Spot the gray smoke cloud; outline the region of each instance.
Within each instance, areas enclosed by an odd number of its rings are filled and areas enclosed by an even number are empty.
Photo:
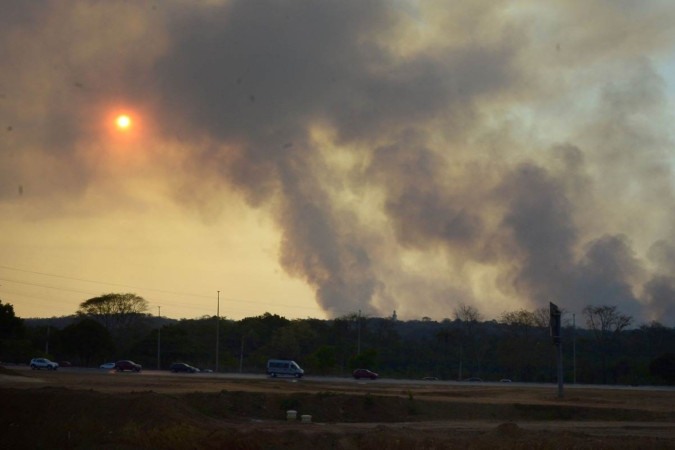
[[[472,2],[471,6],[445,1],[232,1],[216,2],[73,2],[69,7],[46,1],[38,7],[14,1],[2,24],[2,57],[17,69],[0,75],[3,116],[24,129],[43,116],[49,118],[48,130],[21,142],[4,137],[0,199],[7,202],[12,188],[35,174],[22,153],[41,153],[47,147],[58,168],[40,168],[48,180],[67,172],[58,190],[81,191],[97,176],[78,159],[77,144],[94,131],[81,118],[93,114],[93,106],[114,94],[140,100],[155,118],[158,134],[168,141],[183,143],[178,165],[158,159],[172,174],[166,179],[176,200],[188,206],[214,179],[221,189],[235,189],[251,206],[269,212],[279,229],[281,242],[279,261],[286,272],[310,284],[321,307],[333,316],[360,309],[374,313],[450,317],[456,304],[469,303],[494,315],[520,307],[535,309],[553,301],[574,312],[589,304],[612,304],[639,319],[675,323],[673,268],[674,264],[672,138],[669,133],[667,83],[659,71],[659,60],[673,50],[675,7],[664,1],[637,6],[624,2],[526,2],[516,9],[498,1]],[[119,25],[121,34],[107,34],[96,28],[108,20]],[[33,81],[39,92],[26,103],[16,92],[29,92]],[[50,31],[57,37],[52,44],[38,44]],[[58,47],[62,56],[40,61]],[[27,76],[35,70],[48,72],[48,77]],[[10,36],[20,40],[18,47],[8,44]]]

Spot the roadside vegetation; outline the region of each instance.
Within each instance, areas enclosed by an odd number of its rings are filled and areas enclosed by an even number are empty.
[[[383,377],[419,378],[432,377],[448,380],[479,378],[486,381],[554,382],[556,378],[556,360],[548,326],[548,310],[504,312],[498,320],[484,320],[475,308],[461,304],[448,319],[437,321],[426,318],[415,321],[402,321],[391,318],[366,317],[356,313],[330,320],[308,319],[291,320],[269,313],[240,320],[211,316],[194,319],[175,320],[148,314],[147,302],[134,294],[106,294],[83,302],[73,316],[45,319],[22,319],[15,316],[12,305],[0,303],[0,362],[25,364],[33,357],[45,356],[55,361],[68,361],[76,366],[97,367],[102,363],[122,359],[131,359],[149,369],[167,370],[173,362],[183,361],[203,369],[216,369],[225,372],[264,372],[267,358],[295,359],[309,374],[348,376],[355,367],[374,369]],[[587,306],[575,328],[568,320],[562,328],[565,382],[642,385],[675,384],[675,329],[656,323],[636,325],[612,305]],[[218,339],[218,365],[216,361],[216,335]]]

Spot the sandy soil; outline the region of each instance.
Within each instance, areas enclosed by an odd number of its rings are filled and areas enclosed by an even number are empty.
[[[361,383],[325,383],[284,379],[226,380],[205,375],[166,375],[88,372],[65,369],[55,372],[20,370],[0,369],[0,397],[4,406],[0,415],[0,434],[14,448],[220,448],[273,449],[278,448],[319,449],[396,448],[404,449],[485,448],[589,448],[675,448],[675,391],[568,389],[564,398],[559,399],[555,388],[528,388],[516,385],[508,386]],[[287,420],[288,409],[297,410],[297,420]],[[302,423],[301,415],[311,415],[311,423]]]

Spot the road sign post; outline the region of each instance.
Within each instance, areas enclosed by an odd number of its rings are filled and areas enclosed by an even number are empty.
[[[551,336],[553,343],[557,348],[557,370],[558,392],[558,397],[563,398],[563,363],[562,352],[561,329],[561,312],[557,305],[551,302],[549,303],[550,311],[550,321],[549,323]]]

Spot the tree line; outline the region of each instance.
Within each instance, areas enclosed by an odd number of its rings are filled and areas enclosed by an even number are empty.
[[[358,366],[375,370],[385,377],[417,378],[426,377],[455,380],[477,377],[486,380],[508,379],[525,382],[556,382],[556,356],[549,332],[548,309],[507,311],[496,320],[483,320],[479,311],[472,306],[458,305],[452,319],[399,321],[394,318],[367,317],[354,313],[333,319],[289,319],[269,313],[237,320],[213,316],[176,320],[150,315],[146,301],[137,295],[110,293],[82,302],[76,314],[60,318],[24,320],[15,316],[12,304],[0,304],[0,361],[7,363],[25,363],[33,357],[43,356],[85,367],[97,367],[100,363],[130,358],[148,369],[167,369],[172,362],[183,361],[199,367],[229,372],[264,372],[267,358],[295,359],[309,374],[347,376]],[[566,320],[562,335],[565,383],[640,384],[675,384],[675,330],[655,322],[633,327],[632,319],[611,305],[589,306],[583,310],[581,319],[586,326],[578,327]]]

